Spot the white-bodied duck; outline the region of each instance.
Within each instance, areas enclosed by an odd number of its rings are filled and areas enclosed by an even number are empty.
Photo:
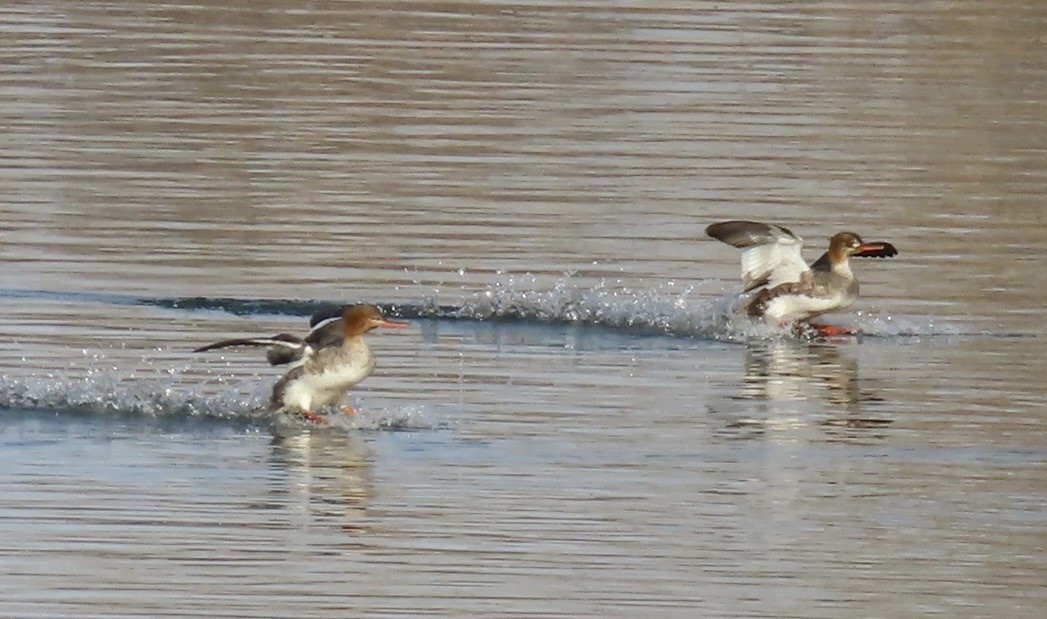
[[[828,251],[809,266],[801,255],[803,240],[788,229],[780,226],[750,221],[728,221],[712,224],[706,228],[707,235],[742,249],[742,278],[746,292],[753,292],[738,309],[751,317],[770,320],[782,325],[792,322],[805,322],[822,314],[845,309],[853,304],[859,293],[859,285],[850,267],[849,257],[893,257],[899,252],[888,242],[865,243],[855,232],[840,232],[830,238]],[[849,329],[824,325],[812,325],[822,335],[831,336],[851,333]]]
[[[337,314],[316,314],[310,321],[311,331],[303,338],[284,333],[269,337],[229,339],[197,348],[194,352],[241,346],[267,347],[266,356],[271,365],[291,365],[290,370],[274,385],[271,401],[274,410],[297,414],[314,423],[327,424],[328,420],[317,413],[318,409],[340,402],[350,388],[371,374],[375,365],[375,358],[362,335],[378,327],[406,327],[407,323],[386,319],[375,305],[360,304],[345,307]],[[342,407],[347,414],[353,414],[352,408]]]

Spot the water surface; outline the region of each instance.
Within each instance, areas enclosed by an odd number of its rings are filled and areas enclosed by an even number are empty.
[[[0,615],[24,617],[647,616],[1038,616],[1047,601],[1047,442],[1044,438],[1044,194],[1047,189],[1047,8],[1040,2],[884,2],[859,3],[436,4],[424,2],[13,3],[0,8],[0,259],[0,445]],[[897,245],[899,258],[856,263],[864,295],[852,311],[832,318],[867,335],[816,343],[721,321],[737,286],[738,252],[704,237],[706,224],[735,217],[780,222],[806,237],[812,260],[832,233],[843,228]],[[262,410],[277,373],[246,350],[194,356],[193,346],[236,335],[301,331],[316,308],[356,301],[380,302],[412,317],[412,330],[374,335],[380,368],[349,398],[360,414],[321,431],[271,419]]]

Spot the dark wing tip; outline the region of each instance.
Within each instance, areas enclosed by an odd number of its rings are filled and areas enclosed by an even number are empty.
[[[733,246],[741,248],[775,242],[783,235],[794,238],[798,238],[789,229],[779,226],[758,222],[742,220],[732,220],[709,225],[706,229],[706,234],[711,237]]]
[[[245,346],[264,347],[271,347],[279,349],[298,349],[303,347],[304,343],[302,339],[286,333],[270,337],[256,338],[240,338],[220,341],[196,348],[192,352],[206,352],[212,350],[233,347]]]
[[[706,227],[705,232],[710,237],[732,244],[728,239],[738,235],[743,228],[750,228],[755,225],[760,225],[755,222],[734,220],[714,223]]]
[[[244,339],[233,339],[231,340],[225,340],[216,342],[193,349],[194,353],[206,352],[212,350],[231,347],[248,345]]]

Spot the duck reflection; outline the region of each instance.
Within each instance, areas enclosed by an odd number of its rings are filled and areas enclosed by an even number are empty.
[[[308,524],[334,520],[344,530],[359,530],[365,520],[365,511],[373,493],[373,464],[367,444],[357,434],[337,428],[321,428],[303,432],[275,432],[271,445],[270,457],[272,470],[276,474],[271,492],[275,500],[293,512],[303,516]]]
[[[864,427],[876,427],[890,424],[891,420],[869,417],[865,410],[869,404],[882,401],[859,377],[858,360],[842,351],[836,346],[821,342],[789,340],[766,341],[747,344],[745,359],[745,379],[738,399],[766,401],[769,415],[774,415],[777,422],[783,421],[782,413],[802,414],[809,419],[809,404],[822,402],[821,409],[828,408],[830,416],[821,423],[825,426]]]

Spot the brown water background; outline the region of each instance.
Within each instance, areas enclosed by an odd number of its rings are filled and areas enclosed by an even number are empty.
[[[1045,325],[1047,302],[1047,2],[863,2],[8,2],[0,15],[0,617],[668,616],[1040,616],[1047,602],[1047,473]],[[737,278],[737,251],[704,238],[706,224],[735,217],[785,223],[807,239],[810,258],[841,228],[896,244],[900,257],[856,263],[864,297],[838,320],[872,336],[825,344],[724,332],[714,327]],[[361,415],[328,432],[274,426],[257,412],[277,374],[255,354],[191,355],[191,347],[228,336],[301,331],[314,301],[396,303],[417,317],[411,330],[373,336],[380,367],[350,398]]]

